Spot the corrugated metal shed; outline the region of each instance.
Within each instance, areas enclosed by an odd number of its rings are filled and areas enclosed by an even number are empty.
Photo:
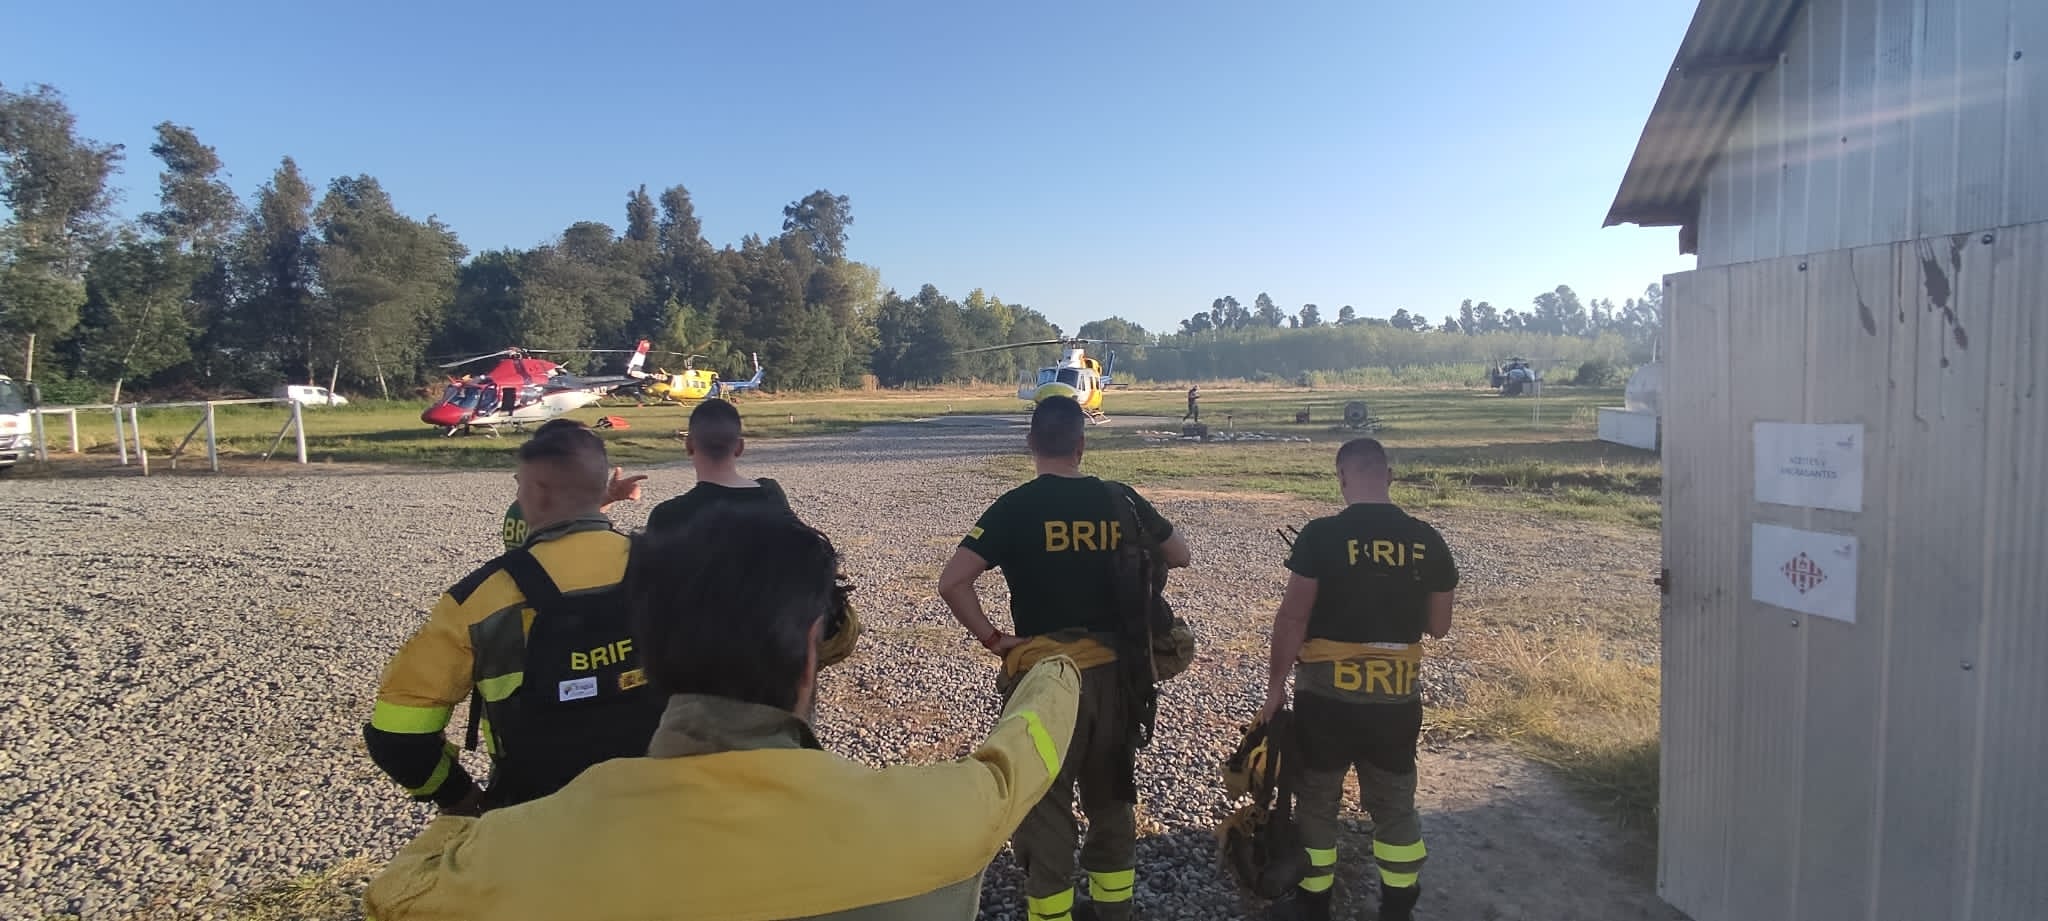
[[[2041,766],[2048,761],[2048,616],[2048,493],[2039,472],[2047,462],[2048,222],[1976,234],[1708,268],[1673,276],[1666,290],[1671,320],[1666,447],[1663,737],[1658,886],[1665,899],[1698,921],[1936,919],[1955,921],[2039,921],[2048,916],[2048,800],[2041,792]],[[1764,422],[1862,425],[1863,490],[1858,512],[1775,504],[1755,498],[1753,429]],[[1755,599],[1758,582],[1783,571],[1750,536],[1758,524],[1855,538],[1854,621],[1809,616]]]
[[[2048,31],[2048,3],[2001,0],[1808,0],[1784,41],[1778,64],[1758,80],[1748,106],[1711,167],[1696,217],[1696,251],[1702,268],[2048,221]]]
[[[1604,226],[1628,223],[1650,226],[1685,225],[1681,235],[1682,252],[1694,252],[1692,232],[1708,173],[1765,72],[1778,60],[1788,29],[1805,0],[1703,0],[1676,56]]]

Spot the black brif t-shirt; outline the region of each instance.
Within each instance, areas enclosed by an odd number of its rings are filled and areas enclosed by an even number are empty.
[[[1427,623],[1429,594],[1454,590],[1459,576],[1447,544],[1435,528],[1390,504],[1359,503],[1351,505],[1338,514],[1313,520],[1301,529],[1286,564],[1290,571],[1317,580],[1317,593],[1307,633],[1309,638],[1358,643],[1419,643]]]
[[[652,531],[683,527],[694,517],[712,506],[725,503],[757,504],[765,508],[789,510],[786,494],[774,479],[758,478],[756,487],[731,487],[709,482],[699,482],[691,490],[660,503],[649,514],[646,530]]]
[[[1113,550],[1126,538],[1106,483],[1096,477],[1065,477],[1046,473],[1002,495],[983,514],[959,545],[980,555],[993,568],[1001,568],[1009,590],[1014,634],[1027,637],[1076,628],[1094,631],[1114,631],[1119,623],[1115,606]],[[1133,495],[1139,521],[1153,541],[1165,541],[1173,528],[1144,498],[1118,483],[1117,488]]]

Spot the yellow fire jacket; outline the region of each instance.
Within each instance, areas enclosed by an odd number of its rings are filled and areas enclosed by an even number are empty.
[[[1045,794],[1069,749],[1080,695],[1080,671],[1070,658],[1054,655],[1027,673],[990,735],[970,756],[955,762],[877,770],[817,749],[805,725],[788,712],[714,697],[673,697],[647,758],[615,759],[590,768],[558,793],[476,818],[440,817],[370,884],[363,907],[372,921],[424,921],[473,918],[596,921],[790,921],[794,919],[971,919],[977,914],[982,873],[1017,826]]]
[[[534,616],[513,578],[493,560],[442,594],[425,623],[386,665],[364,737],[371,759],[415,798],[452,806],[475,787],[456,757],[456,749],[442,737],[456,706],[469,697],[474,683],[472,628],[492,618],[517,618],[522,637]],[[601,516],[570,521],[532,535],[531,551],[564,593],[606,589],[623,579],[630,543]],[[489,699],[501,699],[519,689],[516,674],[485,690]],[[486,726],[485,741],[494,741]]]

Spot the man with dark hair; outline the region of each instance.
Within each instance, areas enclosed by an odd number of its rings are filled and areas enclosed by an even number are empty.
[[[692,516],[715,504],[731,502],[767,504],[788,511],[788,500],[780,485],[771,478],[749,478],[738,472],[737,463],[745,448],[740,414],[732,404],[722,399],[705,399],[690,414],[685,446],[696,475],[696,484],[691,490],[658,504],[650,513],[647,524],[648,531],[671,529],[687,523]]]
[[[659,918],[962,921],[976,917],[984,870],[1069,757],[1082,678],[1071,659],[1048,656],[1025,675],[987,739],[968,757],[949,763],[875,769],[821,750],[809,726],[817,689],[818,646],[834,586],[836,555],[827,537],[785,514],[730,504],[707,511],[689,526],[637,537],[624,593],[652,685],[666,695],[666,709],[645,756],[597,764],[553,796],[474,819],[442,817],[397,855],[366,891],[364,914],[382,920],[509,917],[623,921]]]
[[[781,485],[771,478],[749,478],[738,472],[737,463],[745,448],[740,414],[730,402],[715,398],[702,401],[691,413],[685,445],[698,481],[691,490],[660,503],[649,513],[647,532],[677,530],[711,508],[726,505],[766,508],[795,516]],[[822,665],[834,665],[847,658],[857,644],[861,624],[848,597],[854,586],[841,574],[836,605],[828,622],[822,649]]]
[[[641,498],[641,482],[647,479],[647,475],[624,476],[622,467],[613,466],[603,502],[599,508],[600,512],[608,512],[611,505],[621,501],[636,501]],[[521,546],[525,543],[529,532],[529,525],[516,497],[506,511],[501,527],[501,537],[507,551]],[[533,432],[537,436],[559,428],[584,428],[583,423],[565,418],[556,418],[544,423]]]
[[[418,800],[434,802],[448,813],[470,814],[547,795],[590,765],[610,758],[641,755],[658,719],[662,702],[646,684],[618,597],[629,545],[601,512],[610,468],[602,439],[583,426],[543,426],[518,450],[517,497],[533,529],[523,544],[494,559],[449,589],[384,670],[365,737],[372,761]],[[471,698],[471,748],[481,734],[493,759],[490,787],[478,789],[442,735],[456,704]]]
[[[1291,574],[1273,629],[1268,689],[1260,717],[1264,722],[1285,707],[1287,675],[1295,675],[1293,727],[1300,749],[1295,816],[1310,868],[1296,891],[1273,907],[1275,919],[1330,919],[1340,803],[1346,773],[1357,768],[1361,801],[1374,823],[1374,854],[1380,873],[1381,921],[1409,921],[1420,893],[1418,873],[1427,855],[1415,806],[1417,745],[1422,719],[1419,673],[1422,634],[1441,639],[1450,629],[1458,571],[1446,542],[1434,527],[1408,515],[1390,502],[1391,467],[1384,447],[1373,438],[1348,441],[1337,453],[1336,472],[1347,506],[1336,515],[1314,519],[1300,529],[1286,564]]]
[[[1133,685],[1118,667],[1119,656],[1130,654],[1131,612],[1118,582],[1117,550],[1129,540],[1155,544],[1167,567],[1187,566],[1191,556],[1185,539],[1134,490],[1080,473],[1088,417],[1071,397],[1050,397],[1037,402],[1027,440],[1038,477],[998,498],[969,530],[940,576],[939,592],[954,615],[986,649],[1004,658],[1002,689],[1044,655],[1067,655],[1083,668],[1081,710],[1072,756],[1048,793],[1018,830],[1012,845],[1025,871],[1029,921],[1065,921],[1078,916],[1120,921],[1130,916],[1135,880],[1134,760],[1141,730],[1137,696],[1151,689]],[[1015,637],[994,628],[983,612],[974,586],[981,573],[1000,566],[1009,589]],[[1079,860],[1089,877],[1091,901],[1076,905],[1073,883],[1076,827],[1072,804],[1076,785],[1090,828]],[[1117,503],[1129,503],[1137,534],[1125,525]],[[1150,660],[1122,662],[1126,668],[1150,668]]]

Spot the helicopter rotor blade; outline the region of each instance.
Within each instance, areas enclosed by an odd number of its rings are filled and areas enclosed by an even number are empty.
[[[436,366],[443,369],[451,368],[470,363],[491,358],[506,357],[516,357],[521,353],[517,349],[502,349],[494,352],[444,363]]]

